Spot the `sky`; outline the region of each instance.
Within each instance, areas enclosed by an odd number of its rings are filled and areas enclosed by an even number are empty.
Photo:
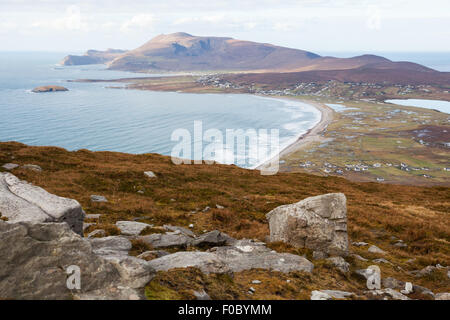
[[[134,49],[155,36],[180,31],[203,36],[224,36],[297,48],[319,53],[323,52],[432,51],[450,52],[450,0],[258,0],[183,0],[94,0],[0,0],[0,51],[37,51],[82,52],[88,49]]]

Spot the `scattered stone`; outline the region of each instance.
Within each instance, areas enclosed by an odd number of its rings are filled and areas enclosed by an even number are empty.
[[[73,231],[82,236],[83,234],[83,222],[85,214],[80,205],[76,200],[60,197],[49,193],[43,189],[21,180],[9,173],[0,173],[0,211],[4,217],[7,217],[9,222],[13,223],[26,221],[39,223],[52,222],[64,222],[68,224]]]
[[[434,272],[437,268],[434,266],[428,266],[420,270],[412,271],[411,273],[415,275],[417,277],[421,277],[429,275]]]
[[[195,234],[190,230],[186,228],[175,226],[168,225],[164,225],[163,228],[169,231],[173,231],[174,232],[178,231],[185,235],[192,237],[195,237]]]
[[[216,204],[216,208],[222,210],[220,209],[224,209],[224,206],[222,206],[218,204]]]
[[[328,254],[322,251],[313,251],[313,259],[316,260],[322,260],[327,258],[328,256]]]
[[[311,296],[310,299],[313,300],[332,300],[332,296],[324,292],[320,291],[317,291],[315,290],[311,292]]]
[[[352,245],[357,247],[368,246],[368,243],[364,242],[353,242]]]
[[[370,248],[369,246],[368,252],[373,253],[379,254],[383,254],[383,255],[387,253],[383,250],[374,245],[373,244]]]
[[[86,214],[85,217],[85,219],[99,219],[101,216],[101,214]]]
[[[450,293],[437,293],[435,296],[435,300],[448,300],[446,301],[450,300]]]
[[[402,294],[407,295],[415,291],[413,289],[413,284],[410,282],[406,282],[404,290],[401,291]]]
[[[189,227],[189,228],[193,229],[191,228],[194,228],[194,224],[190,224]]]
[[[411,300],[411,299],[401,293],[389,288],[384,289],[367,291],[366,294],[370,296],[375,296],[373,297],[380,296],[385,297],[385,298],[393,300]]]
[[[151,227],[151,225],[144,223],[132,221],[118,221],[117,223],[116,221],[116,225],[120,230],[122,235],[131,236],[138,236],[142,231],[148,227]]]
[[[88,238],[103,237],[107,236],[106,235],[106,234],[105,230],[101,229],[97,229],[93,231],[87,235]]]
[[[414,258],[407,260],[406,263],[411,264],[415,262],[416,262],[417,259],[415,258]]]
[[[204,212],[208,212],[211,208],[208,206],[206,207],[201,211]]]
[[[149,178],[157,178],[156,174],[152,171],[147,171],[143,173],[145,174],[144,175]]]
[[[332,298],[337,299],[344,299],[349,298],[356,295],[354,293],[350,292],[335,290],[323,290],[319,291],[327,294],[331,296]]]
[[[305,258],[297,255],[286,253],[278,253],[264,246],[264,243],[256,243],[250,240],[237,240],[235,244],[231,246],[217,247],[210,250],[210,251],[215,253],[233,272],[240,272],[245,270],[258,269],[263,269],[277,271],[285,273],[296,271],[312,272],[314,265]]]
[[[259,280],[254,280],[253,279],[252,284],[261,284],[261,281]]]
[[[131,242],[126,238],[122,236],[109,236],[109,237],[89,239],[93,250],[95,254],[102,256],[128,255],[129,250],[131,250],[132,246]]]
[[[37,172],[42,172],[42,168],[40,166],[31,164],[24,164],[26,165],[21,166],[25,169]]]
[[[194,291],[193,293],[197,300],[211,300],[211,297],[203,290],[199,291]]]
[[[391,262],[383,258],[377,258],[379,259],[374,259],[373,262],[378,264],[383,263],[393,265]]]
[[[257,291],[252,287],[250,287],[249,290],[250,292],[254,293]]]
[[[328,258],[327,261],[331,262],[337,269],[343,273],[345,273],[349,272],[350,268],[350,264],[347,262],[341,257],[330,257],[332,258]]]
[[[95,223],[83,223],[83,232],[87,230],[90,226],[95,225]]]
[[[406,245],[403,241],[399,241],[397,242],[393,245],[400,248],[404,248],[408,247],[407,244]]]
[[[236,241],[235,239],[217,230],[215,230],[210,232],[203,234],[198,237],[193,241],[192,245],[199,247],[209,247],[216,246],[231,245],[235,243]]]
[[[183,268],[194,267],[200,269],[202,272],[207,274],[212,273],[228,273],[231,271],[227,266],[216,254],[208,252],[199,252],[192,251],[188,252],[179,252],[172,254],[164,256],[160,258],[149,261],[149,265],[157,271],[166,271],[177,268]]]
[[[3,165],[2,168],[4,168],[4,169],[9,171],[10,170],[16,169],[16,168],[20,166],[17,164],[11,163],[7,163]]]
[[[137,239],[141,240],[147,243],[156,249],[161,248],[169,248],[173,247],[182,248],[186,248],[191,245],[194,240],[194,238],[190,236],[184,234],[178,230],[173,232],[168,232],[164,234],[154,234],[143,236],[139,236]]]
[[[269,221],[270,233],[270,241],[274,242],[281,241],[297,247],[306,247],[315,250],[324,252],[330,255],[343,256],[348,255],[348,244],[346,208],[346,198],[344,194],[340,193],[329,194],[308,198],[294,204],[277,207],[266,215]]]
[[[162,257],[170,254],[169,252],[161,250],[154,250],[150,251],[147,251],[137,256],[137,258],[145,260],[150,260]]]
[[[99,195],[91,195],[90,200],[91,198],[91,202],[97,203],[104,202],[108,202],[107,198],[103,196]]]
[[[360,261],[365,262],[369,261],[368,259],[364,258],[361,256],[357,254],[351,254],[351,256]]]

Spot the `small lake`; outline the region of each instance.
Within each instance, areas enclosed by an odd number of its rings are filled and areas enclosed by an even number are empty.
[[[450,114],[450,102],[446,101],[438,100],[413,99],[412,99],[391,99],[384,102],[389,103],[405,106],[419,107],[422,108],[438,110],[438,111]]]

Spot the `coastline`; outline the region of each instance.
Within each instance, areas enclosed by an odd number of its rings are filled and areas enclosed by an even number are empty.
[[[302,149],[314,142],[317,142],[322,140],[321,134],[328,126],[334,119],[333,114],[334,113],[333,109],[323,104],[311,101],[305,100],[295,99],[287,97],[278,97],[281,99],[289,100],[293,100],[307,104],[317,109],[321,114],[321,118],[319,122],[312,128],[308,129],[307,132],[298,137],[295,141],[284,148],[275,156],[267,160],[261,164],[255,167],[254,169],[259,170],[269,166],[273,159],[277,157],[280,159],[284,156],[286,156]]]

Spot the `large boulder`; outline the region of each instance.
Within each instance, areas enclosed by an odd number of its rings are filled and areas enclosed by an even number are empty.
[[[66,223],[32,223],[28,222],[12,223],[0,221],[0,299],[73,299],[73,292],[68,289],[66,283],[68,276],[66,272],[68,267],[74,265],[79,267],[81,272],[81,293],[102,289],[107,286],[120,280],[120,276],[114,265],[92,253],[91,244],[70,230]]]
[[[146,261],[127,255],[131,245],[128,240],[122,237],[112,237],[101,239],[87,240],[74,233],[66,223],[43,223],[27,222],[11,223],[0,220],[0,299],[28,299],[51,300],[74,299],[117,300],[127,300],[144,299],[143,288],[153,277],[154,271]],[[80,288],[69,289],[67,285],[70,267],[79,267],[80,275]]]
[[[304,247],[323,252],[330,255],[337,256],[344,256],[348,255],[348,244],[346,208],[346,198],[344,194],[340,193],[334,193],[311,197],[294,204],[277,207],[266,215],[269,222],[270,232],[270,241],[275,242],[281,241],[296,247]]]
[[[0,173],[0,211],[1,215],[7,218],[9,222],[21,222],[25,221],[38,223],[53,222],[66,222],[72,230],[80,235],[83,235],[83,222],[85,214],[81,206],[76,200],[60,197],[49,193],[45,190],[21,180],[9,173]]]

